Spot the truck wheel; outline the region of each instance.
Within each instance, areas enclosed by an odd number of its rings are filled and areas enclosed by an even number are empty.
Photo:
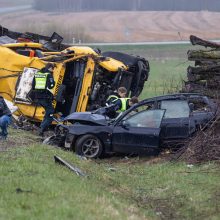
[[[81,136],[76,142],[75,150],[77,154],[88,158],[96,158],[100,157],[103,152],[103,146],[101,142],[96,136],[92,135],[83,135],[85,136]]]

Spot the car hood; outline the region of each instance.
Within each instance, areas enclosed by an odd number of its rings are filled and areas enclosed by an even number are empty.
[[[92,112],[75,112],[71,114],[64,118],[64,121],[69,121],[80,122],[84,124],[88,124],[93,125],[91,124],[98,125],[107,125],[108,123],[108,117],[103,116],[103,115],[91,113]]]

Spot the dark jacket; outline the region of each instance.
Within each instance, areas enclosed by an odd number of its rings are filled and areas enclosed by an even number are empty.
[[[106,101],[106,104],[110,105],[115,103],[120,97],[118,93],[117,92],[113,92],[108,98]]]
[[[0,96],[0,117],[3,117],[1,116],[6,115],[11,116],[11,111],[9,109],[2,96]]]
[[[108,117],[113,118],[118,117],[116,116],[120,113],[118,112],[122,107],[122,103],[120,99],[118,99],[115,103],[105,108],[105,113]],[[127,100],[126,103],[126,109],[130,108],[129,104],[129,100]]]

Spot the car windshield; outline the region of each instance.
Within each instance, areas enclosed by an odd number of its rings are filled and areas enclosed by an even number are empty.
[[[132,116],[136,114],[145,110],[149,110],[148,107],[149,106],[144,105],[140,105],[142,106],[137,106],[139,107],[135,108],[126,115],[123,120],[124,120],[131,117]]]
[[[111,124],[118,120],[120,118],[123,113],[122,111],[116,118],[114,118],[110,119],[112,118],[108,118],[108,120],[107,120],[109,124]]]

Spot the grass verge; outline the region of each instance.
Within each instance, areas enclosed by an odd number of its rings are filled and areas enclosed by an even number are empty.
[[[119,158],[91,161],[93,160],[83,160],[71,153],[59,149],[38,144],[35,144],[28,147],[15,148],[9,151],[1,153],[0,168],[0,219],[116,219],[219,219],[220,215],[219,212],[220,208],[219,203],[220,195],[219,186],[220,176],[219,167],[214,164],[207,164],[200,166],[187,167],[187,164],[173,164],[168,162],[154,163],[154,160],[147,158]],[[89,176],[85,178],[80,177],[66,168],[62,166],[55,164],[53,158],[54,155],[58,155],[75,165],[85,172]]]

